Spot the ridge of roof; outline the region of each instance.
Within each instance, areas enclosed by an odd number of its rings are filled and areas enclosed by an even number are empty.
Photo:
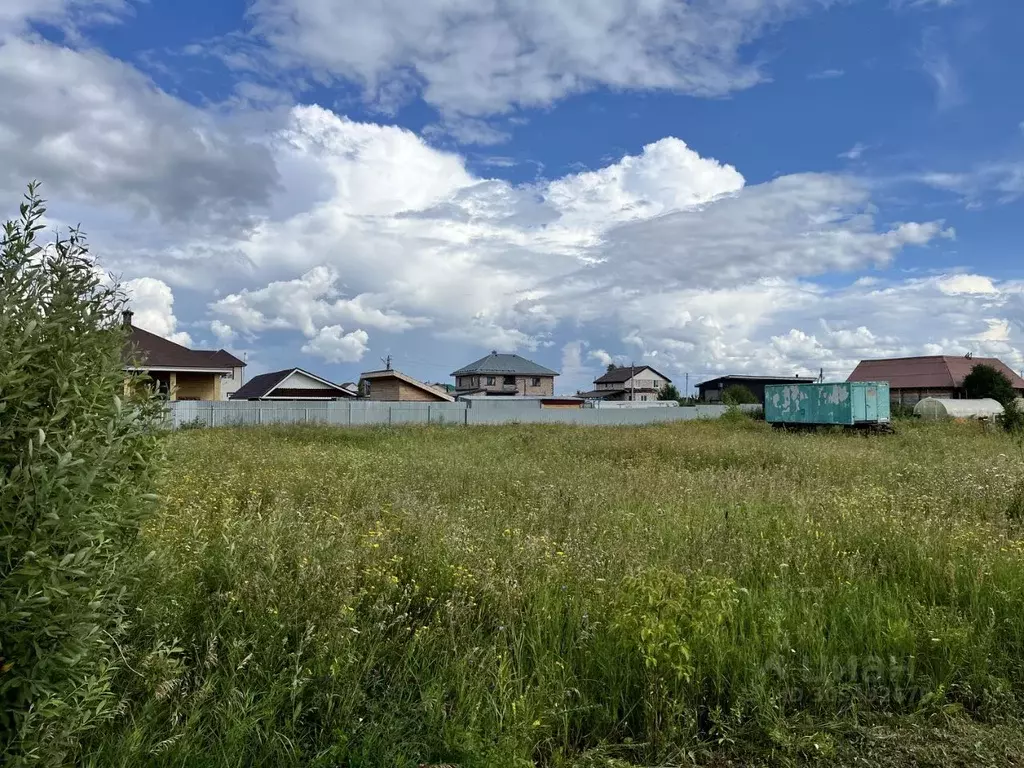
[[[231,368],[246,365],[226,351],[193,350],[163,337],[132,325],[130,329],[123,353],[123,360],[129,367],[135,362],[141,363],[141,367],[188,368],[222,368],[229,373]]]
[[[255,376],[230,395],[230,399],[259,399],[267,396],[290,376],[297,372],[329,385],[336,391],[352,398],[353,393],[341,386],[299,367],[293,367]]]
[[[665,379],[671,384],[671,379],[667,376],[649,365],[626,366],[621,366],[607,372],[598,378],[594,380],[594,384],[605,383],[618,383],[627,381],[638,373],[644,370],[650,370]]]
[[[511,353],[498,353],[494,350],[490,354],[453,372],[451,376],[461,376],[471,374],[510,375],[559,376],[559,372],[547,368],[517,354]]]
[[[435,395],[448,402],[454,402],[455,398],[450,394],[442,390],[414,378],[395,369],[385,369],[381,370],[364,372],[360,375],[360,380],[367,379],[371,381],[378,378],[393,377],[422,390]]]
[[[1024,389],[1024,379],[996,357],[969,357],[945,355],[870,359],[862,360],[846,379],[851,382],[878,380],[888,381],[892,389],[959,388],[965,378],[976,365],[987,365],[1001,372],[1008,378],[1015,389]]]

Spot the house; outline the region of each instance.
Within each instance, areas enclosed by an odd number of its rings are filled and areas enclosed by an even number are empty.
[[[232,400],[340,400],[355,399],[356,393],[300,368],[290,368],[256,376],[230,396]]]
[[[657,401],[662,390],[672,382],[669,378],[649,366],[623,366],[611,369],[600,377],[594,380],[595,390],[579,394],[579,397],[589,400],[624,401]]]
[[[862,360],[848,378],[847,381],[885,381],[889,383],[891,402],[895,404],[913,405],[925,397],[946,398],[964,398],[963,381],[975,365],[982,364],[990,366],[1002,372],[1020,394],[1024,395],[1024,379],[996,358],[944,356],[921,356],[898,358]]]
[[[739,375],[729,375],[708,380],[697,384],[699,400],[706,402],[717,403],[721,402],[723,392],[731,386],[739,385],[748,389],[755,397],[759,403],[764,404],[764,392],[767,385],[814,383],[818,379],[811,377],[782,377]]]
[[[483,393],[496,396],[521,395],[554,395],[554,378],[560,374],[516,354],[500,354],[495,350],[488,355],[450,374],[456,379],[455,389],[458,394]]]
[[[420,381],[399,371],[390,369],[367,372],[361,374],[359,386],[363,393],[364,398],[373,401],[385,401],[398,402],[402,401],[423,402],[454,402],[455,397],[442,390]]]
[[[124,351],[125,371],[132,374],[146,374],[156,391],[171,400],[224,400],[242,385],[246,363],[224,350],[192,350],[132,325],[133,312],[125,310],[122,315],[122,323],[128,332],[128,340]]]

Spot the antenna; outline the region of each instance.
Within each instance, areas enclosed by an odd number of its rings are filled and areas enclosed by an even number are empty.
[[[381,358],[382,362],[384,362],[386,366],[386,370],[391,371],[392,369],[392,357],[390,354],[385,358]]]

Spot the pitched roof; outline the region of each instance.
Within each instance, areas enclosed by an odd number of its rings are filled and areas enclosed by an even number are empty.
[[[489,355],[474,362],[452,373],[451,376],[461,376],[473,374],[502,375],[553,376],[559,375],[559,373],[520,356],[515,354],[502,354],[492,351]]]
[[[739,374],[735,375],[725,375],[711,379],[705,380],[697,384],[698,388],[706,388],[710,385],[714,385],[721,381],[731,380],[764,382],[770,384],[775,383],[779,384],[800,383],[813,383],[818,380],[813,377],[804,377],[796,376],[790,377],[778,376],[744,375]]]
[[[593,381],[597,384],[606,383],[623,383],[645,370],[649,370],[662,377],[667,381],[672,382],[668,377],[651,367],[646,365],[638,366],[621,366],[609,371]]]
[[[208,369],[222,369],[228,372],[235,367],[244,367],[245,363],[224,350],[192,350],[137,327],[131,326],[123,360],[128,365],[138,364],[143,367],[187,369],[191,368]]]
[[[310,391],[300,388],[279,390],[280,396],[287,398],[290,394],[296,398],[323,397],[333,397],[338,394],[347,397],[355,397],[354,393],[338,385],[300,368],[289,368],[256,376],[230,395],[230,399],[248,400],[266,398],[294,373],[298,372],[328,385],[328,388]]]
[[[1008,378],[1015,389],[1024,389],[1024,380],[997,358],[938,356],[921,356],[914,357],[868,360],[861,361],[846,381],[888,381],[891,389],[961,388],[964,379],[975,365],[984,364],[999,370]]]
[[[620,388],[618,389],[605,389],[593,390],[585,392],[581,392],[577,393],[576,397],[584,399],[605,399],[612,396],[624,394],[625,390]]]
[[[393,369],[365,372],[361,374],[360,381],[365,380],[371,381],[386,378],[394,378],[398,380],[436,396],[439,399],[448,402],[454,402],[455,398],[446,392],[416,379],[401,372]]]

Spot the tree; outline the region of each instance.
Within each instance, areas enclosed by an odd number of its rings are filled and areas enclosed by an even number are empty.
[[[723,403],[729,405],[756,404],[759,402],[757,398],[750,389],[743,385],[739,384],[732,384],[723,391],[722,398]]]
[[[614,371],[617,370],[617,366],[613,362],[609,362],[606,367],[606,372],[609,373]]]
[[[962,386],[968,398],[976,399],[983,398],[991,398],[997,400],[1005,407],[1016,399],[1017,393],[1007,376],[992,366],[984,364],[976,364],[964,379]]]
[[[159,456],[158,406],[145,387],[126,387],[122,356],[127,337],[119,319],[126,300],[118,286],[98,273],[82,235],[76,231],[45,246],[36,243],[45,209],[32,184],[16,220],[5,223],[0,244],[0,384],[3,412],[0,422],[0,763],[15,765],[75,765],[79,738],[116,714],[118,702],[111,685],[122,656],[116,650],[127,626],[128,596],[136,561],[126,556],[153,502],[154,472]]]
[[[679,401],[681,398],[679,391],[674,384],[668,384],[662,388],[659,393],[658,399],[664,401],[668,401],[672,400]]]

